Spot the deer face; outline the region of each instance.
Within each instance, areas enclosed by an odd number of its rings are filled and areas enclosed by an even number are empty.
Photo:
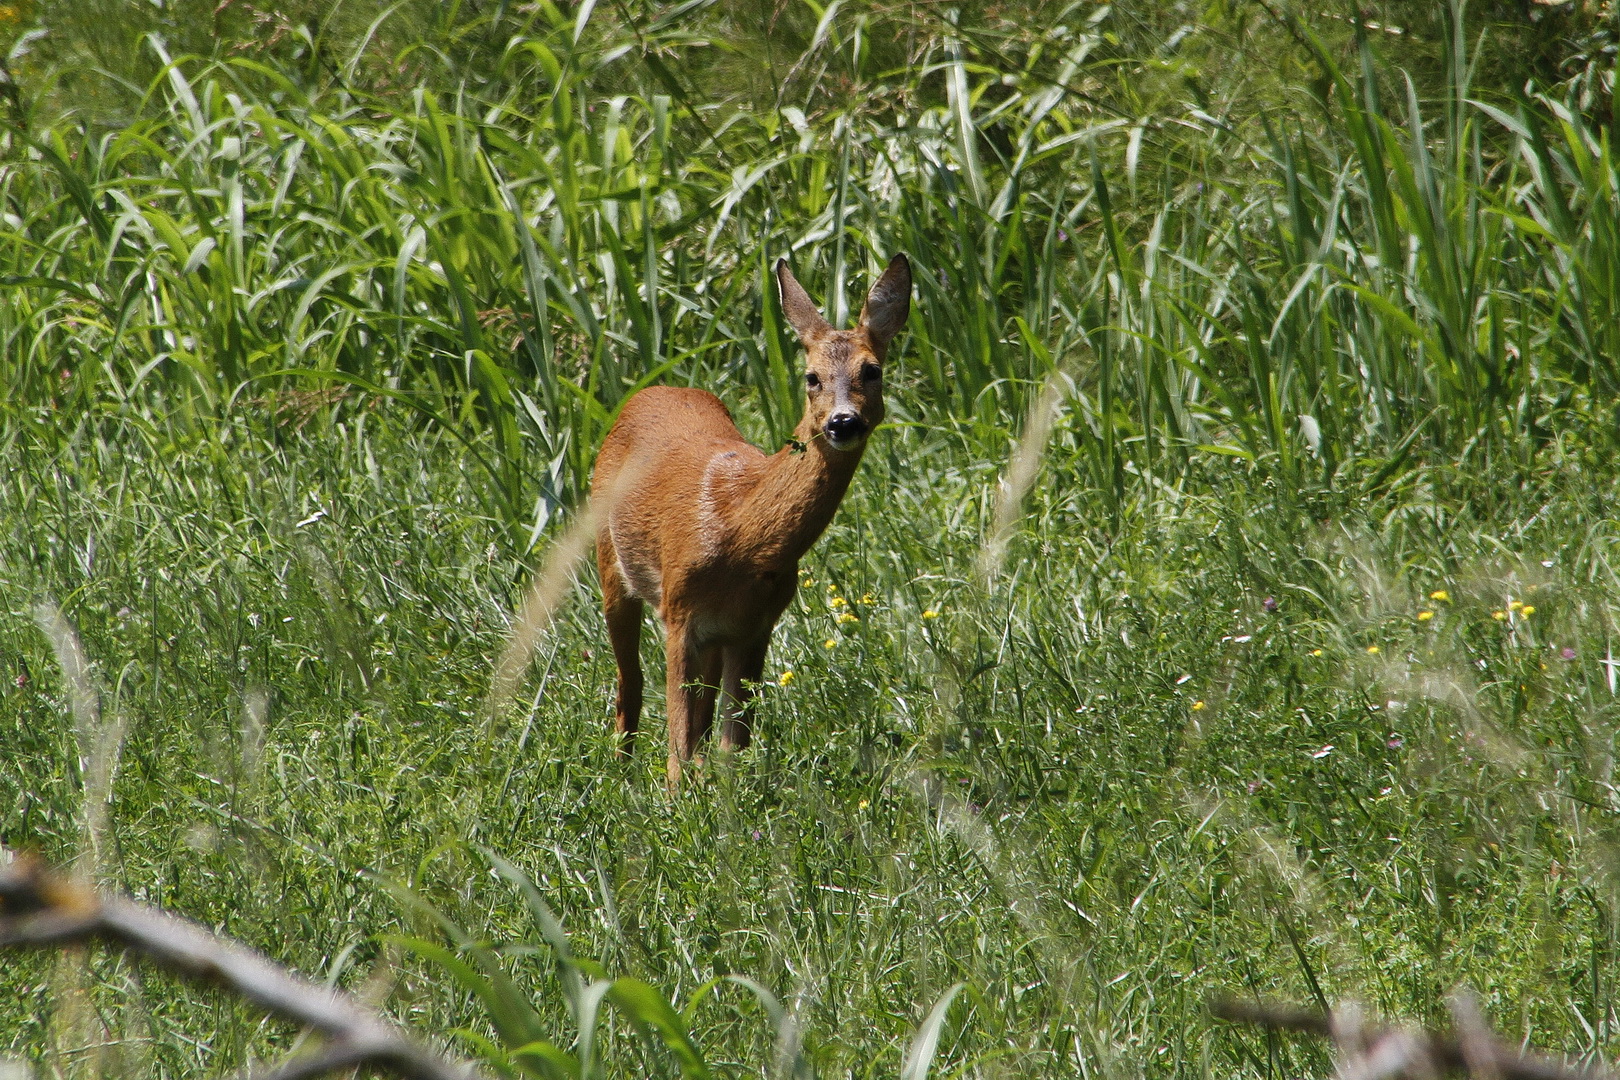
[[[911,285],[910,266],[904,255],[896,255],[870,292],[855,330],[836,331],[824,320],[783,261],[777,267],[783,310],[806,348],[806,421],[814,435],[822,437],[835,451],[859,450],[872,429],[883,420],[882,369],[887,346],[908,316]]]
[[[861,446],[867,435],[884,417],[881,358],[863,332],[855,331],[830,333],[807,347],[805,381],[808,416],[812,430],[823,434],[829,445],[838,450],[851,450]]]

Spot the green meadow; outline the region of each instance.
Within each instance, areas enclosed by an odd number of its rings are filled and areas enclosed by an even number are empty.
[[[1297,1077],[1329,1074],[1325,1048],[1212,1020],[1210,996],[1364,1006],[1431,1024],[1465,986],[1503,1037],[1598,1062],[1620,1049],[1620,660],[1620,196],[1615,15],[1599,4],[929,3],[919,0],[453,3],[12,0],[0,22],[0,841],[246,942],[307,976],[350,988],[438,1046],[501,1077]],[[901,250],[917,270],[912,313],[885,372],[888,414],[774,637],[750,750],[706,759],[675,798],[664,789],[661,638],[643,636],[649,695],[638,756],[615,757],[610,654],[592,565],[566,557],[597,447],[627,395],[654,382],[712,389],[758,446],[780,448],[803,410],[801,352],[778,307],[769,267],[783,256],[836,325],[851,322],[872,279]],[[100,947],[0,957],[0,1073],[47,1079],[227,1076],[310,1043],[236,1000]],[[513,631],[540,630],[515,688],[495,677]],[[536,576],[563,585],[544,625],[520,620]]]

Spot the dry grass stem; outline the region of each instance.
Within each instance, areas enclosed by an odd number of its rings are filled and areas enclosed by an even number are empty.
[[[124,736],[124,724],[116,708],[110,717],[103,717],[100,690],[96,683],[93,668],[71,623],[55,604],[47,600],[35,606],[35,622],[50,642],[62,675],[78,739],[83,790],[81,825],[83,854],[89,858],[85,870],[96,882],[101,880],[109,847],[107,841],[108,811]]]
[[[490,717],[512,700],[554,613],[573,587],[575,567],[593,550],[599,511],[588,501],[560,537],[553,543],[541,568],[532,581],[521,608],[508,633],[504,649],[496,665],[485,707],[486,714]]]
[[[993,526],[981,552],[979,569],[981,579],[987,586],[999,573],[1007,544],[1022,513],[1023,501],[1033,484],[1061,406],[1071,390],[1062,372],[1053,372],[1046,380],[1040,393],[1029,407],[1021,437],[998,486],[996,510]]]

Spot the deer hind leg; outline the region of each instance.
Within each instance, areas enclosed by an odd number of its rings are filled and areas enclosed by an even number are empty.
[[[755,687],[761,682],[769,638],[763,638],[755,642],[727,648],[725,654],[723,680],[724,698],[721,750],[744,749],[750,744]]]
[[[619,755],[627,758],[632,751],[643,701],[643,676],[639,651],[645,603],[629,593],[618,566],[617,557],[605,528],[598,538],[598,559],[606,624],[617,667],[617,694],[615,706],[615,726],[620,739]]]
[[[699,648],[684,623],[666,623],[667,662],[667,700],[669,753],[667,775],[671,792],[678,790],[683,764],[693,758],[699,741],[711,726],[720,671],[720,651],[715,647]]]

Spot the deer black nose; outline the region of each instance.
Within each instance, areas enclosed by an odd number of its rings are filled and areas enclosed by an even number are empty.
[[[835,412],[828,419],[824,428],[828,437],[834,443],[846,442],[858,438],[864,434],[866,429],[865,423],[858,414],[848,411]]]

